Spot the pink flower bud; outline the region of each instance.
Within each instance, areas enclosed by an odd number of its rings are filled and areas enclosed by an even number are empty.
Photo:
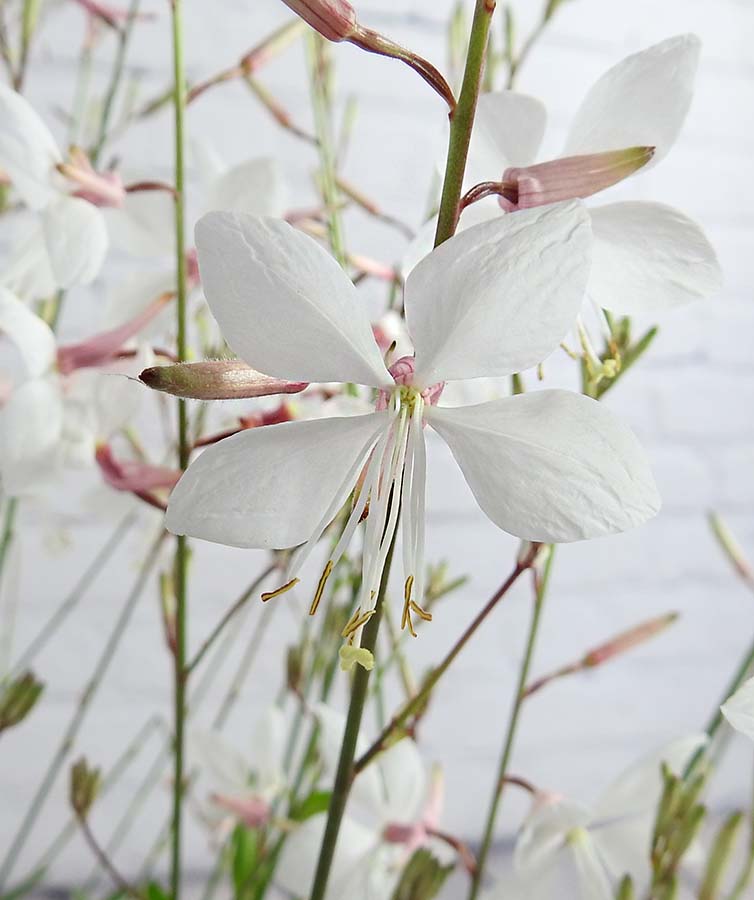
[[[132,460],[120,461],[115,458],[109,445],[101,443],[96,449],[95,457],[103,477],[107,484],[117,490],[139,494],[161,489],[170,489],[175,485],[181,476],[181,471],[162,466],[156,466]]]
[[[305,382],[292,382],[271,377],[258,372],[239,360],[216,360],[194,363],[180,363],[173,365],[147,368],[140,373],[139,379],[150,388],[183,398],[206,400],[241,399],[280,394],[298,393],[309,385]]]
[[[116,359],[124,344],[133,337],[151,321],[174,296],[169,292],[157,298],[143,312],[117,328],[98,334],[81,342],[58,348],[57,361],[59,371],[63,374],[69,374],[76,369],[104,365]]]
[[[509,211],[534,207],[571,199],[583,199],[607,188],[626,178],[648,163],[654,154],[654,147],[635,147],[627,149],[558,159],[526,167],[510,168],[504,172],[502,181],[510,190],[499,198],[500,206]]]
[[[283,0],[286,5],[328,40],[336,42],[347,40],[354,35],[357,27],[355,11],[347,0]]]

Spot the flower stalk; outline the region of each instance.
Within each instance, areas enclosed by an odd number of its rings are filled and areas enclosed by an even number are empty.
[[[328,814],[325,832],[316,870],[310,900],[324,900],[338,836],[352,782],[356,772],[354,762],[357,743],[369,685],[370,671],[361,666],[356,666],[346,724]],[[397,530],[396,529],[389,547],[382,575],[375,607],[375,613],[365,625],[360,646],[369,652],[374,653],[388,584]]]
[[[175,615],[174,690],[174,743],[173,792],[170,867],[170,887],[173,900],[179,900],[181,885],[182,813],[184,786],[184,753],[186,710],[186,670],[188,567],[188,545],[186,536],[177,536],[174,567],[176,607]],[[185,362],[188,356],[187,337],[187,265],[185,241],[185,127],[186,87],[183,40],[183,0],[171,0],[172,47],[173,53],[173,76],[175,195],[176,300],[177,356],[179,363]],[[180,470],[185,470],[189,464],[190,442],[187,403],[183,398],[177,402],[178,420],[178,462]]]
[[[481,846],[477,859],[477,867],[472,877],[468,900],[475,900],[479,894],[486,863],[491,846],[496,822],[505,787],[508,782],[506,778],[514,744],[521,711],[526,694],[525,689],[528,678],[540,624],[542,610],[550,580],[554,556],[554,546],[551,546],[540,578],[535,568],[533,609],[526,647],[520,669],[514,699],[506,732]]]
[[[451,119],[448,153],[434,245],[438,246],[455,233],[459,215],[459,207],[471,136],[481,84],[492,17],[496,6],[495,0],[476,0],[466,63],[460,95]]]

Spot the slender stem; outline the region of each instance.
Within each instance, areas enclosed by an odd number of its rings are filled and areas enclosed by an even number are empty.
[[[176,600],[175,623],[174,678],[174,753],[170,880],[172,900],[179,900],[181,884],[181,863],[182,811],[184,792],[184,757],[187,679],[186,674],[188,561],[188,547],[185,535],[176,538],[175,567],[175,588]],[[185,130],[186,86],[183,46],[183,0],[171,0],[172,45],[173,49],[173,76],[175,196],[176,294],[177,356],[179,363],[187,360],[187,282],[185,240]],[[185,470],[189,463],[190,443],[187,403],[180,398],[177,402],[178,416],[178,460],[180,469]]]
[[[15,533],[14,528],[18,505],[18,498],[12,497],[8,499],[5,510],[2,529],[2,534],[0,537],[0,577],[2,576],[8,552]]]
[[[143,592],[152,568],[156,565],[165,534],[160,532],[140,568],[135,583],[120,612],[95,666],[94,671],[85,688],[72,718],[14,839],[10,845],[0,869],[0,891],[4,888],[25,843],[43,807],[52,786],[72,747],[90,706],[103,679],[112,662],[118,645],[125,632],[135,607]]]
[[[477,867],[472,877],[469,895],[469,900],[475,900],[479,892],[486,862],[492,842],[495,825],[505,787],[511,781],[506,777],[516,734],[520,714],[525,696],[525,689],[528,678],[541,617],[542,610],[550,578],[554,556],[554,547],[551,546],[541,579],[535,572],[535,593],[531,621],[524,655],[519,672],[513,704],[511,711],[484,831],[483,838],[477,860]]]
[[[439,245],[455,234],[463,182],[485,58],[491,21],[496,5],[495,0],[476,0],[463,81],[457,105],[451,119],[448,153],[434,245]]]
[[[126,18],[123,27],[119,32],[118,45],[110,80],[104,100],[99,125],[97,137],[90,153],[92,164],[96,166],[106,141],[114,103],[123,75],[128,48],[134,24],[137,18],[140,0],[131,0]]]
[[[8,677],[12,678],[28,668],[29,664],[55,633],[62,623],[73,610],[102,570],[135,522],[137,517],[135,513],[128,513],[121,521],[65,598],[15,662]]]
[[[698,749],[689,762],[684,776],[687,780],[694,774],[705,757],[710,743],[718,731],[724,720],[720,707],[741,685],[754,666],[754,643],[752,643],[745,653],[736,670],[733,677],[705,728],[709,740],[706,746]]]
[[[354,760],[361,722],[367,696],[370,673],[364,667],[356,666],[345,729],[322,843],[311,894],[310,900],[324,900],[338,836],[352,781],[355,775]],[[363,632],[361,645],[364,649],[374,652],[388,584],[397,530],[393,535],[383,570],[375,608],[376,612],[368,621]]]
[[[408,720],[414,714],[423,708],[431,692],[442,676],[497,605],[506,595],[524,571],[532,566],[540,545],[534,545],[529,553],[521,560],[517,562],[512,572],[462,634],[442,661],[425,677],[420,691],[402,706],[370,747],[354,764],[354,773],[358,774],[380,753],[386,749],[391,738]]]
[[[110,876],[119,892],[138,899],[143,900],[143,895],[132,886],[126,880],[117,869],[107,854],[99,844],[85,816],[78,816],[79,827],[88,845],[97,859],[99,864]]]
[[[337,182],[336,163],[332,130],[331,112],[332,100],[330,88],[331,68],[328,48],[325,41],[319,35],[313,34],[309,36],[311,65],[311,90],[315,124],[315,129],[320,158],[320,188],[327,215],[327,223],[330,246],[334,256],[344,269],[346,265],[347,257],[340,212],[341,200]]]
[[[277,567],[272,563],[253,584],[242,593],[233,605],[229,608],[203,643],[192,660],[185,667],[184,671],[187,676],[197,667],[226,626],[235,616],[238,611],[243,608],[256,591],[256,585],[269,575]]]

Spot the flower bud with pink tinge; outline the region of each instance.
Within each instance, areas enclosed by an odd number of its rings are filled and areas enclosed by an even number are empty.
[[[357,26],[355,11],[347,0],[283,0],[290,9],[296,13],[324,37],[331,41],[338,42],[349,39],[355,33]]]

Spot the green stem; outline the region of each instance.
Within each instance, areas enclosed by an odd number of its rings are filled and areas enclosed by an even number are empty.
[[[309,36],[311,76],[311,93],[316,135],[320,158],[320,188],[327,215],[327,223],[330,246],[333,254],[342,267],[346,268],[347,256],[340,212],[341,200],[338,187],[336,170],[337,164],[334,146],[331,111],[333,106],[330,88],[331,68],[328,45],[320,36],[313,34]]]
[[[454,235],[457,225],[461,193],[483,70],[491,21],[496,5],[495,0],[476,0],[463,81],[457,105],[451,119],[448,152],[434,245],[439,245]]]
[[[354,678],[344,734],[322,843],[311,894],[310,900],[324,900],[341,824],[354,774],[354,757],[368,690],[370,672],[357,664]],[[386,594],[397,532],[397,527],[390,544],[382,575],[375,608],[376,612],[369,620],[364,628],[361,645],[365,649],[373,653],[375,649],[382,612],[382,608]]]
[[[532,566],[539,545],[535,545],[531,552],[522,560],[517,562],[512,572],[473,620],[445,657],[423,680],[421,690],[403,705],[369,748],[355,763],[354,771],[357,775],[380,753],[387,748],[389,741],[398,730],[408,721],[410,717],[424,708],[431,692],[440,679],[499,602],[503,599],[524,571]]]
[[[75,739],[84,721],[86,714],[113,659],[118,645],[126,629],[138,601],[146,585],[149,574],[157,562],[165,533],[161,532],[154,542],[140,569],[133,587],[100,654],[93,673],[82,694],[73,717],[49,766],[14,839],[7,852],[0,869],[0,891],[4,888],[32,828],[41,812],[50,790],[73,745]]]
[[[175,592],[176,596],[174,670],[174,754],[170,881],[172,900],[179,900],[181,884],[181,858],[182,810],[184,791],[184,758],[187,674],[186,669],[188,563],[188,547],[185,535],[176,538],[175,569]],[[175,193],[176,292],[177,356],[179,362],[187,360],[187,284],[185,238],[185,129],[186,86],[183,45],[183,0],[171,0],[171,22],[172,26],[175,176],[174,181]],[[187,402],[179,398],[177,405],[178,411],[178,465],[183,471],[188,467],[190,448]]]
[[[97,137],[90,154],[92,164],[96,166],[106,141],[114,103],[123,75],[128,48],[133,28],[138,12],[140,0],[131,0],[126,19],[122,29],[119,33],[118,45],[110,80],[104,100],[99,125]]]
[[[711,742],[719,730],[724,720],[720,707],[741,685],[754,667],[754,643],[752,643],[745,653],[736,670],[733,677],[720,701],[716,706],[715,711],[705,727],[705,732],[709,739],[706,746],[699,748],[691,759],[683,776],[688,779],[695,774],[698,767],[706,755]]]
[[[495,825],[506,782],[506,776],[516,734],[520,713],[522,708],[540,622],[543,605],[549,583],[554,555],[554,547],[550,547],[542,578],[537,580],[531,621],[524,656],[520,668],[513,705],[510,715],[489,810],[486,821],[481,847],[478,855],[476,868],[472,877],[469,895],[469,900],[475,900],[479,892],[487,859],[493,838]]]

